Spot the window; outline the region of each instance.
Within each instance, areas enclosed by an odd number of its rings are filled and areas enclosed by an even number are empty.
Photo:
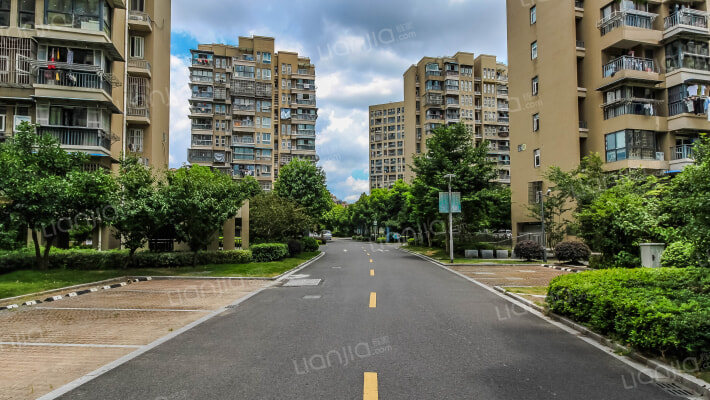
[[[535,149],[533,153],[534,157],[534,166],[535,168],[539,168],[540,166],[540,149]]]
[[[531,59],[536,59],[537,57],[537,49],[538,51],[537,41],[536,41],[531,44]]]
[[[46,0],[46,17],[49,25],[87,30],[96,31],[100,31],[104,30],[100,19],[102,12],[101,6],[103,2],[98,0]],[[104,21],[110,28],[110,15],[104,15]],[[104,7],[104,14],[110,14],[110,8]]]
[[[271,53],[264,52],[263,55],[263,63],[266,64],[270,64],[271,62]]]
[[[29,29],[34,28],[35,24],[35,0],[19,0],[19,13],[18,26],[21,28],[25,28]]]
[[[129,152],[139,153],[143,152],[143,139],[144,133],[143,129],[134,129],[136,128],[128,130],[127,144],[127,148]]]
[[[133,11],[145,12],[145,9],[144,0],[130,0],[130,10]]]
[[[528,204],[540,204],[540,197],[542,190],[542,181],[538,181],[534,182],[528,182]]]
[[[0,26],[10,26],[10,16],[11,0],[0,0]]]
[[[533,78],[532,79],[532,94],[533,96],[537,96],[538,94],[538,78],[537,76]]]
[[[0,132],[5,132],[6,128],[6,107],[2,106],[0,106]]]
[[[262,143],[271,143],[271,134],[269,133],[263,133],[262,136]]]
[[[536,6],[534,6],[530,8],[530,23],[531,25],[536,23]]]
[[[262,122],[261,124],[262,128],[270,128],[271,126],[271,118],[267,117],[262,117]],[[258,121],[258,118],[257,119]]]
[[[144,57],[144,52],[145,42],[143,37],[139,36],[131,36],[130,41],[130,57],[134,58],[143,59]]]
[[[533,132],[535,132],[539,131],[540,125],[539,117],[539,113],[532,115],[533,123]]]
[[[271,70],[269,69],[263,69],[262,72],[262,79],[265,80],[271,80]]]
[[[605,135],[606,162],[611,162],[620,161],[628,159],[653,160],[660,156],[656,154],[656,144],[655,137],[656,133],[652,131],[636,130],[629,129]]]

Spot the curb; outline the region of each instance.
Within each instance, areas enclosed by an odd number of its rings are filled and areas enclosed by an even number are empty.
[[[324,257],[326,253],[321,251],[321,253],[315,257],[303,263],[298,266],[275,277],[269,279],[279,282],[287,278],[291,275],[309,266],[313,263],[319,260]]]
[[[522,305],[524,309],[528,309],[532,314],[557,326],[562,325],[582,338],[588,338],[587,342],[601,349],[605,348],[611,350],[612,353],[616,351],[627,353],[629,349],[614,342],[609,339],[559,315],[550,312],[522,297],[505,291],[498,287],[493,288],[464,275],[429,257],[410,251],[402,250],[431,262],[450,272],[478,285],[483,288],[493,292],[517,305]],[[644,367],[667,379],[680,384],[700,394],[704,399],[710,399],[710,384],[688,374],[676,371],[670,366],[658,361],[649,359],[634,351],[625,355],[635,363],[624,362],[640,372],[648,375],[646,371],[642,371],[638,366]],[[623,362],[624,357],[612,354]],[[655,377],[653,381],[659,381]]]
[[[446,267],[453,266],[459,267],[476,266],[483,266],[487,267],[492,266],[510,266],[519,267],[542,266],[546,266],[541,264],[518,264],[512,263],[508,264],[486,263],[474,263],[468,264],[464,263],[460,264],[456,264],[444,263],[440,261],[419,253],[399,247],[398,249],[413,255],[418,256],[438,265]]]

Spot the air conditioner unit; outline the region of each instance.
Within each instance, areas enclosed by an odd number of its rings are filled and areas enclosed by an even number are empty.
[[[656,152],[655,154],[656,160],[661,161],[665,160],[665,153],[663,152]]]

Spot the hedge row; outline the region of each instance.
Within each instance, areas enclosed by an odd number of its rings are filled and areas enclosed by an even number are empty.
[[[642,351],[679,358],[696,357],[710,352],[710,269],[694,268],[681,269],[661,268],[657,269],[611,269],[560,276],[552,280],[549,287],[547,301],[552,311],[589,326],[594,330],[617,339]]]
[[[281,260],[289,255],[289,249],[286,244],[276,243],[265,243],[251,246],[250,249],[252,254],[252,258],[254,262],[267,262]]]

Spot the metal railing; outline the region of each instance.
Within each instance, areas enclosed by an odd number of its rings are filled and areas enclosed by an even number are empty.
[[[128,66],[131,67],[140,69],[144,69],[149,71],[151,70],[151,66],[149,61],[141,59],[129,59],[128,62]]]
[[[582,129],[588,129],[588,122],[586,121],[579,121],[579,128]]]
[[[699,10],[685,9],[672,14],[664,19],[664,29],[668,29],[680,25],[684,25],[707,30],[708,28],[708,17],[706,13]]]
[[[152,23],[152,20],[149,14],[145,12],[133,10],[129,10],[128,17],[129,21],[138,21],[143,22]]]
[[[299,105],[311,105],[315,106],[316,104],[316,100],[311,100],[297,99],[296,102]]]
[[[585,48],[585,42],[580,40],[576,40],[576,47],[579,48]]]
[[[659,107],[648,102],[636,101],[629,100],[629,101],[604,108],[604,118],[605,120],[624,115],[658,116]]]
[[[318,117],[317,115],[313,114],[292,114],[292,119],[296,120],[309,121],[316,121]]]
[[[626,56],[622,56],[615,59],[603,66],[603,77],[613,76],[617,72],[624,70],[631,70],[658,73],[660,72],[653,59]]]
[[[111,146],[110,136],[103,129],[98,129],[75,127],[52,127],[42,126],[38,128],[39,135],[50,135],[56,139],[61,145],[66,146],[97,147],[103,148],[110,152]]]
[[[205,83],[213,83],[215,79],[211,76],[190,75],[190,81],[192,82]]]
[[[233,104],[232,109],[233,107],[233,112],[241,111],[250,112],[255,112],[256,108],[255,109],[255,104],[246,105],[242,104]]]
[[[147,107],[134,107],[128,106],[127,109],[127,115],[130,116],[141,117],[150,119],[150,109]]]
[[[671,147],[672,160],[693,159],[695,158],[693,149],[694,145],[685,144],[687,145],[683,145],[675,146]]]
[[[110,83],[106,81],[103,77],[96,73],[77,72],[61,70],[39,69],[35,75],[37,84],[60,86],[102,90],[111,96],[112,92],[112,87]]]
[[[623,26],[627,26],[648,29],[653,29],[653,22],[658,15],[656,14],[643,11],[630,9],[623,9],[625,10],[616,11],[598,21],[596,26],[600,29],[602,37],[615,29]]]

